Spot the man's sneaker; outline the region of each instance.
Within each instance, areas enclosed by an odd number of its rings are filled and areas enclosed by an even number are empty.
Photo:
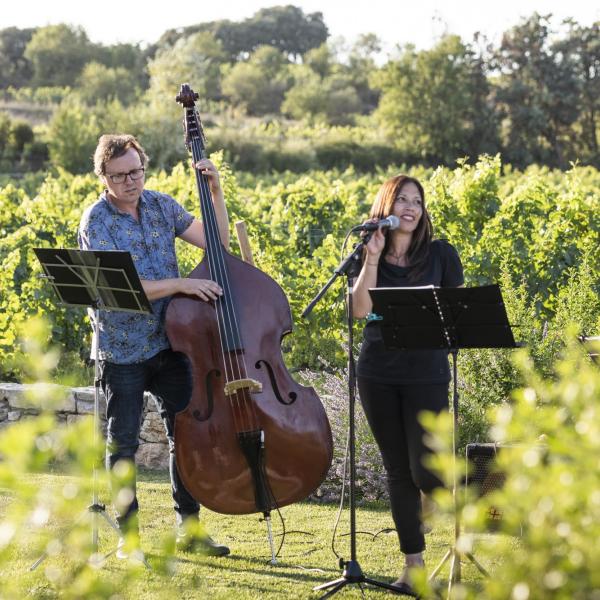
[[[227,546],[217,543],[209,535],[197,535],[179,530],[176,537],[176,543],[177,549],[187,552],[197,552],[207,556],[220,557],[225,556],[230,554],[230,550]]]
[[[115,554],[118,559],[123,560],[129,560],[147,565],[145,556],[138,543],[137,544],[132,540],[128,542],[125,537],[121,536],[118,542],[117,549]]]

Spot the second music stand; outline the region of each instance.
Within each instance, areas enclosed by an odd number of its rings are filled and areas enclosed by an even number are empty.
[[[66,306],[87,306],[93,310],[95,379],[94,384],[94,447],[97,447],[99,430],[99,394],[100,384],[99,361],[99,339],[102,310],[108,310],[152,314],[152,308],[146,296],[129,252],[121,251],[106,251],[67,249],[34,248],[35,253],[45,273],[41,277],[48,280],[62,304]],[[105,505],[99,502],[97,487],[97,470],[94,462],[92,501],[86,511],[92,515],[92,542],[93,556],[97,558],[98,542],[98,514],[118,533],[118,527],[106,513]],[[30,567],[31,571],[38,567],[48,555],[45,551]]]
[[[450,597],[452,586],[461,579],[461,555],[465,556],[487,577],[487,572],[470,552],[464,552],[459,549],[460,521],[458,506],[457,458],[459,399],[457,381],[457,357],[459,349],[474,348],[514,348],[516,345],[498,284],[480,287],[466,288],[436,288],[432,286],[409,288],[375,288],[369,290],[373,303],[373,312],[381,317],[380,325],[384,344],[390,350],[445,349],[453,356],[453,493],[455,520],[454,543],[430,576],[430,580],[434,579],[445,563],[452,558],[448,585],[448,598]]]

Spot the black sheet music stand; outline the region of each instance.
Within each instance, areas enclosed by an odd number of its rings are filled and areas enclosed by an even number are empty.
[[[94,389],[94,446],[98,445],[99,423],[99,393],[100,383],[98,345],[100,328],[101,310],[110,310],[143,313],[152,313],[152,309],[143,289],[129,252],[119,251],[97,251],[93,250],[34,248],[34,251],[44,270],[43,278],[48,280],[62,304],[68,306],[87,306],[93,310],[95,374]],[[99,502],[97,487],[97,469],[94,463],[93,472],[93,494],[92,503],[87,509],[85,515],[91,514],[93,561],[98,563],[98,515],[102,516],[112,529],[119,533],[119,528],[106,513],[105,505]],[[30,567],[31,572],[40,565],[47,556],[45,551]]]
[[[377,288],[369,290],[373,303],[373,312],[382,318],[380,325],[384,342],[387,348],[392,350],[441,349],[447,350],[453,357],[453,491],[455,519],[455,529],[454,542],[430,577],[432,581],[447,561],[452,558],[448,583],[448,599],[450,597],[453,584],[461,579],[461,555],[466,556],[483,575],[489,575],[471,553],[459,551],[460,521],[457,494],[458,490],[457,475],[458,412],[457,357],[459,349],[474,348],[513,348],[517,346],[510,327],[499,287],[495,285],[470,288],[435,288],[431,286],[418,288]]]

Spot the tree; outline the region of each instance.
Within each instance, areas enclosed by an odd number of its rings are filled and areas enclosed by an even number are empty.
[[[327,114],[327,93],[323,85],[322,77],[317,73],[303,65],[297,65],[294,70],[295,83],[286,93],[284,102],[281,107],[282,112],[296,119],[304,119],[311,120]]]
[[[332,71],[336,62],[336,57],[331,47],[325,42],[319,46],[308,51],[303,58],[303,64],[307,66],[319,76],[323,78],[329,75]]]
[[[13,173],[20,170],[40,170],[48,156],[46,144],[34,139],[34,133],[30,124],[22,120],[11,120],[7,114],[0,112],[0,171]]]
[[[102,127],[93,111],[74,98],[66,98],[56,110],[49,124],[48,138],[50,159],[54,165],[62,167],[72,173],[85,173],[91,171],[92,167],[91,158],[99,136],[102,132]]]
[[[123,67],[108,67],[97,62],[89,62],[85,66],[77,81],[77,90],[78,94],[89,106],[99,101],[104,101],[114,98],[118,99],[122,104],[127,105],[131,104],[136,98],[140,90],[131,84],[130,71]]]
[[[9,115],[4,112],[0,112],[0,159],[8,145],[9,139],[12,123]]]
[[[348,58],[347,65],[344,65],[344,72],[359,98],[361,105],[359,111],[365,114],[370,113],[378,106],[380,93],[371,86],[369,82],[373,75],[378,70],[374,56],[381,51],[381,43],[377,36],[372,33],[360,35],[357,40],[351,48]]]
[[[377,119],[397,146],[435,163],[453,164],[457,158],[465,156],[476,157],[482,147],[472,144],[480,123],[487,123],[490,132],[479,131],[478,136],[488,134],[492,139],[494,124],[480,117],[486,116],[486,107],[475,100],[481,97],[482,74],[480,61],[475,58],[472,50],[462,42],[459,36],[445,36],[433,49],[418,52],[410,45],[404,47],[399,58],[388,62],[381,70],[373,75],[372,84],[380,89],[382,94],[378,108],[375,113]]]
[[[282,52],[292,56],[295,60],[309,50],[318,46],[327,40],[328,28],[324,25],[322,13],[318,12],[305,15],[301,8],[290,5],[260,9],[248,22],[248,31],[253,49],[261,45],[270,45],[276,47]]]
[[[24,56],[25,49],[36,29],[35,28],[21,29],[14,27],[10,27],[0,30],[0,88],[6,88],[11,86],[17,88],[27,85],[32,75],[32,70],[30,62]]]
[[[222,49],[221,42],[208,32],[200,32],[178,40],[173,47],[159,51],[154,59],[150,61],[148,68],[150,75],[150,93],[174,98],[182,82],[189,82],[192,87],[203,99],[217,100],[221,98],[221,65],[226,61],[226,57]]]
[[[351,50],[346,63],[339,62],[336,46],[326,43],[305,53],[302,65],[292,65],[292,74],[294,78],[294,85],[287,91],[282,110],[290,116],[312,120],[317,119],[332,125],[344,125],[353,124],[357,115],[371,112],[376,107],[379,93],[369,86],[369,77],[376,68],[372,53],[377,52],[379,48],[379,42],[374,34],[367,34],[360,37]]]
[[[158,49],[173,47],[178,39],[199,32],[210,32],[222,43],[223,51],[227,54],[229,63],[242,59],[246,59],[259,47],[265,45],[273,46],[294,60],[308,51],[321,45],[328,38],[328,31],[321,12],[306,14],[298,7],[288,5],[261,9],[251,17],[241,22],[233,22],[229,20],[223,20],[193,25],[177,30],[167,30],[157,42]]]
[[[470,80],[471,88],[471,106],[469,112],[469,118],[471,122],[470,130],[467,140],[468,156],[477,157],[483,154],[494,155],[501,150],[499,130],[499,120],[496,113],[493,98],[492,87],[488,78],[488,60],[491,50],[491,46],[486,44],[485,39],[476,32],[474,39],[474,45],[481,41],[481,45],[476,49],[472,49],[471,76]]]
[[[319,77],[315,72],[299,64],[295,70],[295,84],[286,92],[285,100],[281,107],[283,112],[297,119],[305,119],[309,121],[320,120],[332,125],[343,125],[352,124],[356,115],[361,109],[361,101],[356,90],[345,75],[333,75],[323,78]]]
[[[98,45],[94,55],[94,60],[110,68],[123,68],[127,70],[127,81],[132,82],[134,86],[143,89],[147,89],[149,80],[146,67],[147,59],[146,52],[140,48],[139,44],[120,43],[109,45],[110,46]]]
[[[224,78],[223,85],[223,92],[236,104],[244,107],[248,114],[255,115],[261,115],[279,112],[286,91],[291,87],[292,83],[288,67],[289,63],[285,55],[274,47],[268,46],[261,46],[253,53],[248,61],[235,64]]]
[[[74,27],[63,24],[51,25],[37,29],[26,47],[24,55],[31,63],[33,71],[32,85],[36,87],[43,86],[72,86],[86,63],[92,58],[94,48],[82,27]]]
[[[575,59],[561,42],[552,43],[551,15],[543,16],[535,14],[504,34],[501,44],[495,55],[493,65],[499,73],[496,89],[496,104],[503,122],[505,158],[520,167],[537,162],[565,168],[568,162],[564,152],[569,129],[579,116],[580,83],[577,78]]]
[[[573,142],[577,152],[576,156],[599,167],[600,163],[599,131],[600,125],[600,22],[595,23],[589,27],[584,27],[570,21],[568,34],[566,39],[556,44],[557,51],[564,55],[570,55],[572,59],[571,63],[579,83],[580,91],[580,111],[577,126],[570,134],[576,138]]]
[[[11,129],[10,140],[11,145],[15,148],[17,154],[20,156],[23,152],[25,145],[33,142],[34,137],[34,133],[31,127],[32,126],[23,120],[14,121]]]

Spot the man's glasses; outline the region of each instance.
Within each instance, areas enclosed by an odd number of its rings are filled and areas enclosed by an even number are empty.
[[[144,166],[136,169],[132,170],[127,173],[107,174],[107,175],[113,183],[120,184],[125,182],[128,176],[133,181],[141,179],[144,175],[145,170]]]

